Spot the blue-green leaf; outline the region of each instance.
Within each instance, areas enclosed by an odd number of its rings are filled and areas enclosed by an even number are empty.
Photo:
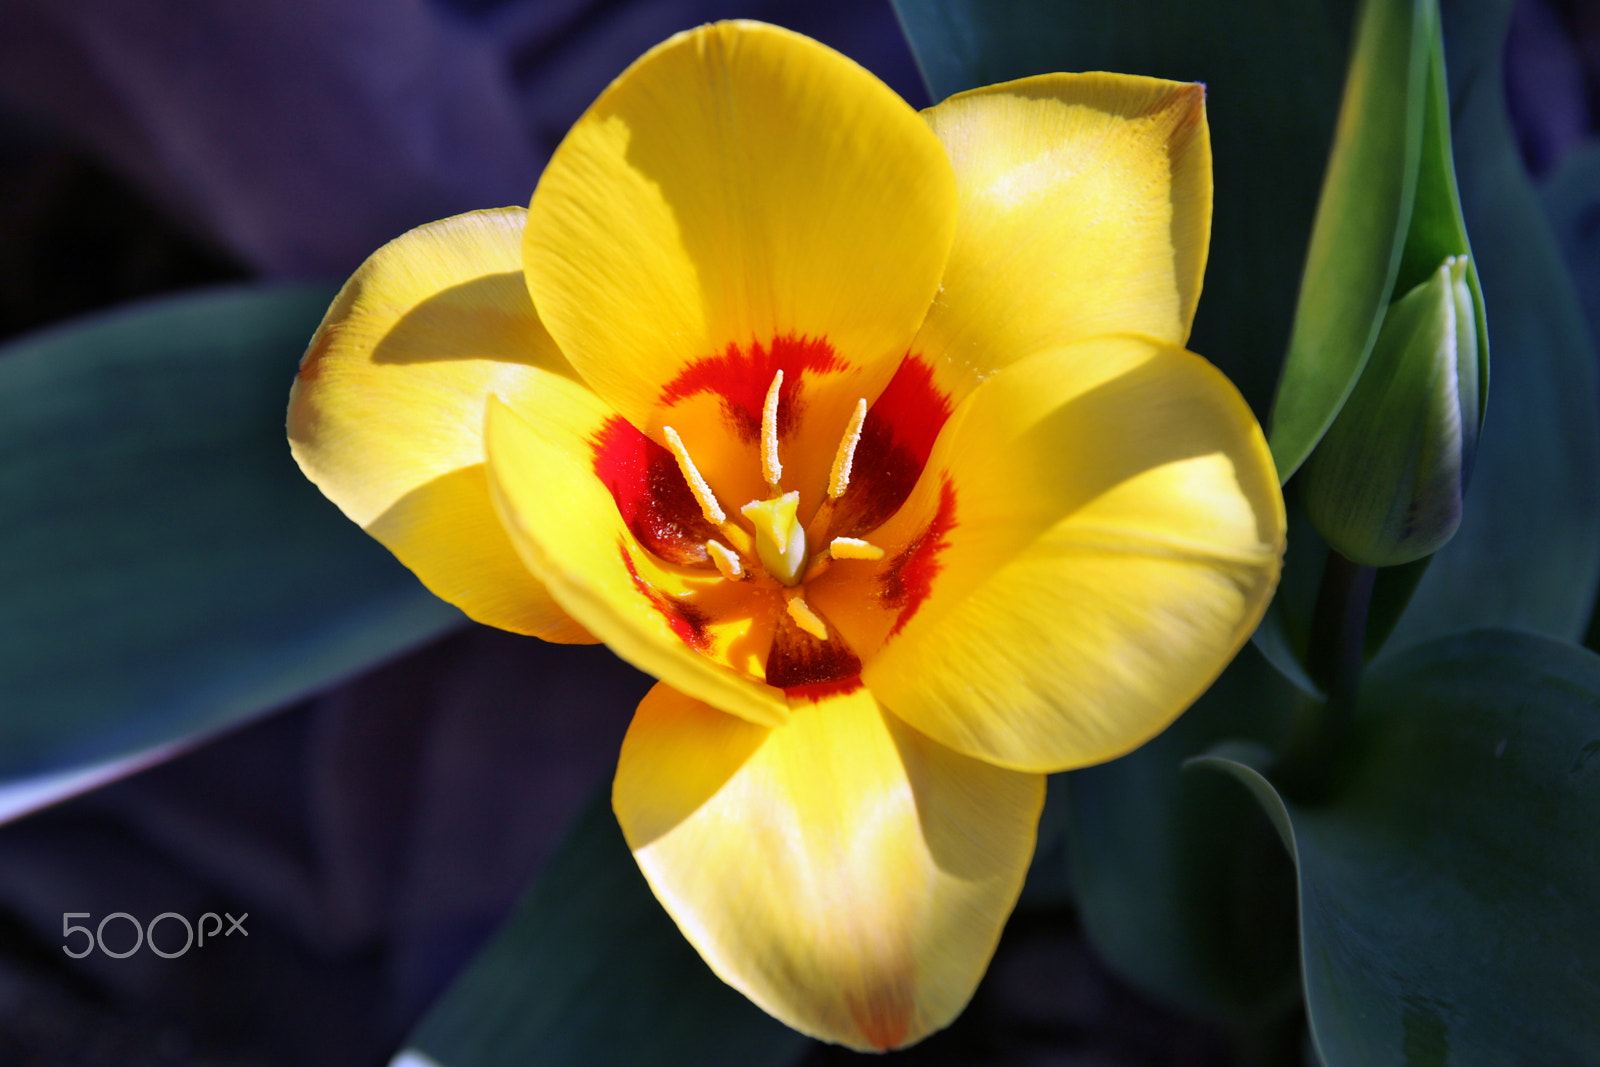
[[[460,614],[437,600],[303,478],[289,455],[284,429],[288,390],[300,356],[334,291],[322,285],[217,291],[140,305],[20,340],[0,351],[0,781],[11,782],[12,810],[52,798],[159,755],[159,750],[303,696],[462,622]]]
[[[577,822],[564,845],[508,922],[418,1026],[394,1067],[525,1067],[586,1067],[593,1064],[625,1064],[631,1067],[782,1067],[797,1060],[812,1043],[767,1015],[714,976],[656,901],[629,851],[611,811],[608,788]]]
[[[1600,789],[1600,655],[1538,636],[1500,631],[1480,631],[1431,643],[1385,661],[1362,690],[1353,760],[1329,799],[1309,808],[1283,798],[1264,774],[1261,759],[1226,751],[1194,761],[1228,771],[1249,786],[1289,843],[1299,871],[1302,950],[1307,1011],[1315,1044],[1328,1067],[1600,1063]]]
[[[1301,696],[1248,646],[1203,697],[1160,736],[1119,760],[1059,777],[1069,790],[1070,851],[1079,913],[1087,936],[1103,959],[1130,983],[1173,1004],[1222,1023],[1258,1022],[1294,1004],[1297,982],[1293,876],[1270,826],[1241,790],[1215,776],[1183,771],[1184,760],[1233,735],[1276,743],[1287,732]]]

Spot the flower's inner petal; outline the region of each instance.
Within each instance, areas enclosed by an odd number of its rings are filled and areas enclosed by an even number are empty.
[[[946,1025],[964,1007],[986,966],[1031,859],[1045,784],[1041,776],[1005,770],[953,753],[886,714],[864,689],[799,708],[785,725],[768,730],[720,712],[661,684],[642,701],[623,745],[612,800],[624,833],[657,897],[717,974],[787,1024],[806,1033],[863,1050],[881,1050],[913,1042]]]
[[[725,581],[709,560],[691,568],[670,563],[642,546],[601,476],[607,443],[622,435],[609,408],[581,385],[563,381],[521,412],[491,400],[486,435],[491,485],[497,510],[519,554],[562,606],[585,627],[635,666],[755,722],[779,722],[788,713],[784,695],[760,681],[771,632],[773,591],[752,583]],[[669,502],[641,501],[633,517],[658,544],[680,549],[682,530],[699,511]],[[665,527],[650,525],[664,517]]]
[[[1206,264],[1211,216],[1211,160],[1202,86],[1132,76],[1092,73],[1044,75],[958,94],[923,113],[950,153],[960,190],[960,219],[941,293],[914,345],[937,362],[941,385],[958,398],[995,369],[1044,349],[1107,332],[1141,332],[1179,346],[1188,338]]]
[[[1226,378],[1198,356],[1145,337],[1095,338],[1020,361],[987,380],[956,410],[908,504],[875,536],[888,545],[934,530],[943,548],[901,572],[908,589],[923,592],[915,612],[890,615],[890,603],[866,599],[853,618],[818,588],[812,596],[862,654],[866,684],[896,713],[948,746],[1007,766],[1054,771],[1111,759],[1154,735],[1203,691],[1252,631],[1276,584],[1284,537],[1283,509],[1273,465],[1255,418]],[[875,609],[885,635],[881,649],[850,628]],[[835,567],[873,568],[881,587],[886,564],[840,562]],[[941,527],[938,515],[953,497],[953,521]]]
[[[735,508],[772,495],[763,475],[761,427],[769,389],[780,372],[783,376],[777,399],[775,425],[785,488],[801,492],[801,514],[810,516],[824,495],[834,448],[861,394],[851,392],[862,382],[826,339],[787,336],[729,347],[717,355],[693,361],[660,389],[651,430],[670,425],[678,432],[703,475],[725,505]]]
[[[718,536],[718,528],[707,521],[672,452],[648,438],[620,416],[614,414],[604,421],[593,439],[594,472],[611,494],[621,517],[640,545],[667,562],[682,564],[701,564],[709,558],[705,542]]]
[[[457,216],[412,230],[376,252],[344,286],[310,345],[291,394],[288,428],[292,451],[307,476],[352,519],[385,545],[434,592],[483,623],[552,640],[592,640],[559,607],[521,561],[494,514],[484,467],[483,416],[488,396],[527,397],[550,377],[577,378],[538,320],[520,273],[524,210],[513,208]]]
[[[532,198],[523,259],[533,301],[575,368],[614,409],[654,439],[667,423],[680,430],[697,460],[715,468],[707,440],[697,440],[672,408],[679,398],[717,393],[713,407],[734,426],[756,427],[775,359],[785,359],[786,390],[820,360],[840,382],[843,409],[828,431],[836,435],[856,398],[876,396],[893,373],[938,287],[954,229],[957,199],[948,158],[927,123],[876,78],[838,53],[789,31],[748,23],[723,23],[680,34],[643,56],[604,92],[558,147]],[[798,350],[788,357],[773,356],[782,344]]]
[[[918,481],[934,443],[952,409],[951,398],[934,384],[932,366],[920,356],[910,355],[902,363],[894,377],[869,408],[854,449],[847,486],[836,503],[826,531],[818,531],[817,537],[858,537],[877,528],[900,508]]]

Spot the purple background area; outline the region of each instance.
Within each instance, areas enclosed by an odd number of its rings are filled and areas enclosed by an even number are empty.
[[[0,1064],[378,1065],[496,924],[557,845],[566,825],[608,778],[632,707],[650,682],[600,648],[566,649],[474,626],[307,702],[245,727],[173,762],[0,829]],[[582,0],[0,0],[0,331],[3,335],[150,292],[245,276],[343,276],[381,243],[417,224],[468,209],[526,202],[545,159],[582,108],[633,58],[677,29],[736,14],[790,25],[855,57],[920,107],[926,97],[887,3]],[[954,1029],[903,1058],[914,1063],[1217,1064],[1232,1062],[1220,1038],[1146,1003],[1098,969],[1065,909],[1021,912],[972,1011]],[[1596,130],[1600,106],[1600,7],[1552,0],[1521,0],[1508,50],[1508,93],[1531,172],[1538,178]],[[248,932],[169,962],[148,954],[70,961],[60,952],[63,911],[161,913],[249,912]],[[815,1064],[854,1057],[818,1049]]]

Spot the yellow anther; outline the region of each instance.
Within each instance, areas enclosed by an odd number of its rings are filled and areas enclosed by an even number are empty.
[[[793,491],[765,501],[752,501],[740,510],[755,528],[757,555],[772,576],[785,586],[797,585],[806,557],[806,536],[796,517],[799,498],[798,492]]]
[[[800,596],[794,596],[786,601],[786,611],[793,621],[803,630],[820,640],[826,640],[828,636],[827,626]]]
[[[835,559],[864,560],[881,560],[885,554],[883,549],[864,540],[848,537],[838,537],[833,539],[829,546],[829,554]]]
[[[782,474],[782,467],[778,452],[778,432],[777,428],[780,393],[784,375],[780,368],[776,373],[765,398],[761,424],[761,463],[764,480],[775,493],[778,489]]]
[[[715,539],[708,539],[705,543],[706,549],[717,569],[724,577],[733,580],[741,579],[744,573],[742,564],[737,554],[732,550]]]
[[[664,426],[663,435],[669,448],[675,456],[681,471],[705,518],[713,525],[720,525],[726,520],[726,515],[709,487],[691,459],[681,438],[671,426]]]
[[[855,452],[860,439],[867,410],[867,402],[863,397],[858,402],[847,425],[831,468],[827,493],[830,498],[839,498],[848,487]]]

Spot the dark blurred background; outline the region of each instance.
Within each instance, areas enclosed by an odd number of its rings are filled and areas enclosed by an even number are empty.
[[[379,1065],[498,924],[590,798],[608,781],[630,712],[650,682],[601,649],[556,646],[472,626],[313,699],[256,721],[157,768],[0,828],[0,1065],[208,1065],[238,1067]],[[754,17],[800,30],[859,60],[918,107],[929,103],[887,0],[274,0],[0,0],[0,339],[151,294],[252,278],[342,278],[380,244],[417,224],[473,208],[526,203],[547,155],[588,102],[635,57],[673,32],[714,18]],[[1272,1056],[1161,1009],[1099,967],[1064,904],[1035,900],[1020,907],[971,1009],[949,1030],[899,1057],[905,1064],[1224,1065]],[[1600,2],[1518,0],[1507,56],[1507,95],[1529,172],[1538,182],[1600,128]],[[58,923],[64,910],[248,914],[248,933],[178,959],[65,957]],[[808,1064],[837,1064],[855,1055],[818,1046]]]

